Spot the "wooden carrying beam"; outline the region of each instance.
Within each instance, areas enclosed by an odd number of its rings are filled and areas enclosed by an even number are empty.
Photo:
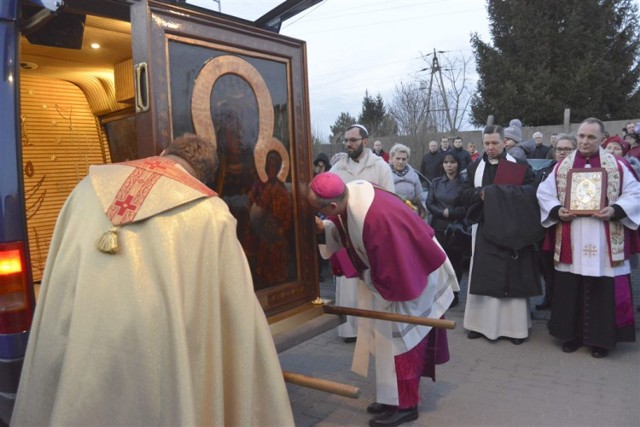
[[[309,388],[316,389],[325,392],[339,395],[355,399],[359,397],[360,393],[360,389],[357,387],[328,380],[313,377],[298,373],[287,371],[283,371],[283,375],[286,382]]]
[[[348,315],[383,320],[428,326],[436,328],[453,329],[457,326],[455,321],[443,319],[436,319],[413,316],[392,313],[361,309],[331,305],[323,305],[324,313],[340,315]]]

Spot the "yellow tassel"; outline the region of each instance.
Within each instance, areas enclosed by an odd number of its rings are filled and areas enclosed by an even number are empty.
[[[117,233],[118,227],[114,226],[104,233],[96,243],[96,247],[101,251],[108,254],[114,254],[118,252],[118,240]]]

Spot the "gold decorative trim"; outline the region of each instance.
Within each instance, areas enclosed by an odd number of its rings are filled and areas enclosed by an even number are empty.
[[[282,163],[278,176],[279,181],[285,182],[290,169],[290,162],[289,155],[285,147],[277,138],[273,137],[274,119],[273,104],[266,84],[257,70],[246,61],[238,57],[230,55],[223,55],[208,61],[196,77],[191,102],[191,112],[193,124],[196,133],[208,139],[217,147],[217,141],[214,123],[212,119],[210,103],[211,94],[216,81],[225,74],[234,74],[245,80],[253,90],[258,104],[259,126],[258,138],[254,150],[254,163],[258,176],[263,183],[269,180],[266,171],[266,157],[269,151],[276,151],[282,157]]]

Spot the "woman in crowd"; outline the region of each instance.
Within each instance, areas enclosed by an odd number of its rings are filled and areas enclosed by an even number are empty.
[[[392,169],[395,188],[395,192],[406,200],[423,203],[425,201],[421,199],[423,190],[417,173],[408,163],[410,155],[410,149],[406,146],[402,144],[395,144],[390,151],[391,167]]]
[[[628,154],[631,148],[631,145],[628,140],[634,138],[633,134],[630,139],[629,137],[631,135],[626,135],[624,140],[618,136],[613,136],[605,140],[603,147],[605,150],[614,155],[620,157],[624,159],[629,163],[636,175],[636,176],[640,176],[640,161],[634,157],[633,157]]]
[[[427,208],[433,216],[431,224],[435,231],[436,237],[443,247],[454,268],[459,283],[463,274],[463,258],[465,250],[457,244],[451,240],[447,241],[445,233],[448,226],[457,220],[461,221],[465,218],[466,211],[465,207],[459,204],[459,196],[462,185],[462,181],[460,177],[459,163],[456,157],[452,154],[445,154],[442,165],[445,174],[434,179],[431,184],[428,194],[427,203]],[[458,293],[456,293],[451,307],[458,305]],[[471,242],[469,237],[469,249]]]

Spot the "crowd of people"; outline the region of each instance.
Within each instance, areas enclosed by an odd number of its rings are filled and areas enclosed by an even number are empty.
[[[430,182],[426,199],[417,171],[409,164],[411,149],[395,143],[387,154],[378,140],[369,149],[369,131],[360,124],[349,126],[344,135],[345,152],[330,158],[320,153],[314,161],[314,177],[307,189],[307,203],[319,213],[313,220],[322,258],[330,260],[336,276],[336,305],[378,312],[378,318],[350,317],[337,331],[345,342],[356,342],[352,370],[366,377],[371,353],[375,356],[376,398],[366,409],[373,415],[370,426],[396,426],[419,418],[420,377],[435,378],[436,366],[449,360],[445,312],[458,303],[459,282],[469,269],[464,321],[468,339],[506,340],[521,346],[528,338],[531,325],[530,298],[545,294],[538,310],[551,309],[548,330],[567,354],[587,345],[593,358],[605,358],[618,342],[636,341],[630,274],[640,254],[639,126],[629,122],[621,136],[608,134],[602,121],[591,117],[582,122],[574,135],[552,135],[548,147],[538,131],[530,143],[523,142],[521,121],[513,119],[506,128],[490,124],[482,130],[482,154],[458,136],[430,142],[419,171]],[[12,425],[128,425],[293,425],[292,412],[272,336],[254,290],[251,271],[236,232],[236,221],[222,199],[205,184],[218,166],[214,146],[202,137],[187,134],[174,140],[159,156],[111,165],[94,166],[68,197],[56,224],[20,380]],[[268,188],[261,185],[254,193],[257,201]],[[422,206],[430,215],[418,215]]]
[[[541,132],[535,132],[529,140],[523,138],[522,123],[516,118],[505,127],[489,125],[482,130],[482,153],[458,136],[429,142],[418,172],[409,165],[411,150],[403,144],[394,144],[389,151],[389,165],[382,169],[384,151],[377,140],[375,150],[368,149],[368,131],[360,124],[347,129],[344,141],[346,152],[327,173],[317,175],[309,189],[309,202],[326,216],[316,224],[325,258],[345,249],[356,273],[349,280],[354,292],[348,306],[408,314],[408,305],[432,318],[443,317],[447,308],[458,305],[458,289],[465,271],[469,272],[463,324],[469,339],[508,340],[519,346],[527,341],[531,325],[531,297],[544,296],[536,310],[550,310],[549,333],[559,341],[559,348],[568,354],[588,345],[592,358],[605,358],[618,342],[635,341],[634,309],[631,294],[630,272],[640,257],[640,194],[639,169],[640,142],[635,124],[626,125],[621,136],[609,134],[600,120],[591,117],[580,124],[575,134],[551,134],[547,145]],[[415,392],[420,376],[432,376],[436,364],[447,361],[448,349],[444,330],[404,342],[385,348],[383,336],[402,337],[403,324],[382,326],[385,322],[359,320],[347,342],[355,342],[354,367],[359,366],[368,350],[376,355],[377,397],[367,409],[373,416],[371,426],[394,426],[417,418]],[[432,361],[425,373],[403,371],[407,358]],[[429,214],[423,221],[402,200],[423,205]],[[424,296],[442,286],[447,266],[451,270],[444,286],[446,299]],[[390,394],[379,383],[388,383],[390,372],[395,374],[395,394]],[[365,166],[373,162],[368,152],[375,158],[376,175],[366,174]],[[435,242],[435,246],[423,248],[415,241]],[[419,174],[430,184],[425,192]],[[388,361],[392,348],[395,363]],[[346,278],[336,278],[342,287]],[[415,378],[408,389],[407,378]],[[417,286],[412,292],[403,288]],[[447,256],[441,263],[441,252]],[[345,166],[351,171],[346,177]]]

